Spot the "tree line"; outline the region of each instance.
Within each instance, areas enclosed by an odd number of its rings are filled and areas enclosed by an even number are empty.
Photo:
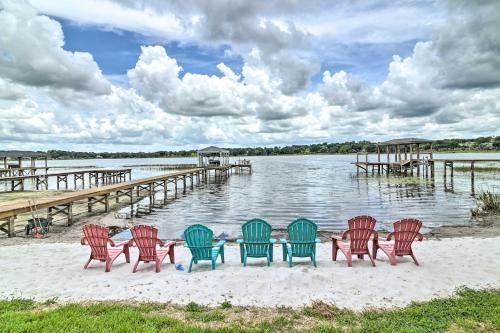
[[[265,147],[227,148],[232,156],[258,156],[314,154],[347,154],[365,151],[369,153],[376,153],[376,144],[368,141],[352,141],[340,143],[321,143],[315,144]],[[151,158],[174,157],[192,157],[196,156],[196,150],[165,151],[147,152],[82,152],[58,150],[47,150],[50,159],[90,159],[101,158],[105,159],[114,158]],[[496,151],[500,150],[500,136],[494,137],[481,137],[473,139],[446,139],[434,141],[433,146],[434,151],[481,151],[485,150]],[[429,149],[428,145],[422,145],[422,150]]]

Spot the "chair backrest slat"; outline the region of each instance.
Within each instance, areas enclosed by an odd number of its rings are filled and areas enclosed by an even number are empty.
[[[311,221],[305,218],[301,218],[292,222],[288,227],[288,233],[289,241],[291,245],[293,253],[299,256],[307,256],[313,253],[316,244],[315,241],[317,234],[317,225]]]
[[[146,225],[136,225],[131,228],[132,237],[136,246],[138,247],[141,259],[144,260],[156,260],[157,254],[156,246],[158,237],[158,229],[154,227]]]
[[[272,229],[271,225],[265,221],[261,219],[252,219],[247,222],[242,226],[242,230],[245,248],[249,256],[265,256],[268,252],[270,241]]]
[[[417,219],[403,219],[394,223],[394,231],[395,247],[394,247],[396,255],[401,255],[410,254],[411,250],[411,246],[413,242],[418,235],[422,225],[421,221]]]
[[[196,224],[189,227],[184,231],[184,235],[187,245],[191,252],[194,259],[197,260],[207,260],[211,259],[212,248],[213,238],[213,233],[210,229],[205,226],[198,224]]]
[[[363,252],[368,251],[368,242],[372,234],[373,234],[376,223],[375,217],[368,216],[362,215],[364,216],[357,216],[348,220],[350,240],[351,251],[354,253],[359,252]]]
[[[109,230],[105,227],[99,225],[91,224],[87,224],[83,226],[83,232],[87,242],[91,248],[91,251],[94,258],[100,260],[106,260],[108,253],[107,248],[109,237]]]

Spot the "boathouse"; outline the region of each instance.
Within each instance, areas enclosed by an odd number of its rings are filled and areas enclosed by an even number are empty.
[[[359,154],[358,152],[356,164],[358,171],[361,169],[368,173],[370,167],[373,173],[376,169],[377,174],[385,173],[393,173],[401,175],[406,175],[421,174],[421,169],[427,173],[430,167],[432,177],[434,173],[433,154],[433,141],[425,139],[413,138],[400,138],[378,143],[376,147],[376,161],[368,161],[368,154],[364,151],[365,161],[359,160]]]
[[[229,159],[230,151],[217,147],[213,146],[210,146],[200,150],[197,152],[198,158],[198,166],[202,167],[209,166],[222,166],[230,164]]]
[[[41,170],[47,172],[48,168],[47,164],[48,156],[47,154],[42,152],[28,151],[22,151],[12,150],[10,151],[0,151],[0,158],[3,162],[3,164],[0,168],[0,177],[5,176],[21,176],[29,174],[35,174],[37,170]],[[36,160],[44,160],[44,167],[36,166]],[[23,161],[29,158],[30,166],[23,165]]]

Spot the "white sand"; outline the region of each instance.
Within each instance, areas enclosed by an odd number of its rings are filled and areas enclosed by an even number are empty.
[[[110,273],[105,273],[103,263],[95,262],[85,271],[83,267],[90,249],[77,244],[64,243],[0,246],[0,298],[18,297],[31,298],[39,300],[56,297],[61,301],[110,300],[130,300],[170,302],[183,304],[192,301],[202,304],[217,305],[227,299],[234,305],[272,306],[281,305],[297,307],[318,300],[357,310],[367,307],[386,307],[403,306],[413,301],[421,301],[452,294],[457,287],[464,286],[475,288],[500,288],[500,237],[483,239],[459,238],[439,240],[426,240],[415,245],[414,250],[422,266],[415,266],[410,258],[400,258],[397,266],[390,266],[384,254],[380,253],[376,268],[371,267],[369,260],[361,261],[354,259],[352,268],[347,267],[343,255],[339,252],[340,261],[335,263],[330,260],[331,243],[318,245],[318,267],[314,268],[307,259],[298,259],[292,270],[281,260],[281,247],[274,248],[275,261],[271,267],[265,266],[264,259],[250,259],[249,267],[243,268],[239,261],[239,250],[237,246],[226,246],[226,264],[218,264],[217,270],[212,271],[208,262],[195,265],[192,273],[177,271],[166,259],[159,274],[155,274],[153,264],[140,264],[138,273],[132,274],[131,269],[137,254],[136,249],[132,249],[132,264],[126,264],[123,255],[114,264]],[[190,256],[182,246],[176,246],[176,259],[186,267]]]

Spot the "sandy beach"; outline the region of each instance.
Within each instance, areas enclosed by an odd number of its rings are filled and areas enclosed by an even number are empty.
[[[153,264],[140,264],[138,273],[132,274],[132,265],[137,256],[137,250],[132,247],[131,254],[132,264],[127,264],[123,256],[117,259],[110,273],[105,273],[103,263],[93,262],[87,270],[82,269],[91,249],[76,243],[35,243],[0,247],[0,263],[3,268],[0,278],[0,298],[32,298],[40,301],[56,297],[61,302],[109,300],[130,301],[155,301],[185,304],[191,301],[207,305],[216,305],[228,299],[234,305],[267,307],[280,305],[299,307],[318,300],[355,310],[373,307],[402,307],[414,301],[422,301],[450,295],[459,287],[484,288],[500,288],[500,267],[497,262],[500,255],[500,237],[488,238],[466,238],[426,240],[413,246],[421,265],[417,266],[408,258],[400,258],[398,266],[390,266],[384,254],[380,253],[376,268],[371,266],[368,260],[360,261],[355,259],[352,268],[347,267],[344,257],[339,254],[340,259],[337,263],[330,261],[331,242],[318,245],[318,267],[314,268],[308,260],[295,260],[294,267],[290,269],[281,259],[281,248],[274,247],[275,261],[271,267],[266,267],[264,259],[253,259],[245,269],[240,263],[238,246],[226,245],[226,263],[217,265],[217,270],[212,271],[208,262],[196,265],[192,273],[177,270],[166,259],[159,274],[155,274]],[[187,267],[190,254],[181,246],[176,246],[176,262]]]

